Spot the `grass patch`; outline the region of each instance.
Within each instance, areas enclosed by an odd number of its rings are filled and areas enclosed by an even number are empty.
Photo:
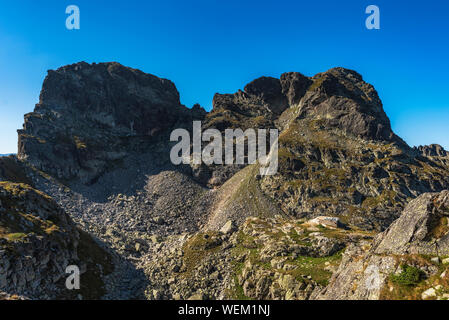
[[[311,84],[307,90],[308,91],[313,91],[317,89],[317,88],[321,86],[325,79],[324,77],[320,77],[320,78],[315,79],[313,83]]]
[[[309,276],[320,285],[324,286],[328,285],[330,279],[333,273],[325,268],[331,265],[337,266],[341,262],[342,256],[344,250],[342,250],[329,257],[314,257],[300,256],[294,260],[285,262],[295,265],[296,269],[287,272],[294,276],[298,279],[300,279],[304,276]]]
[[[24,233],[9,233],[11,234],[6,234],[5,237],[8,241],[21,241],[23,240],[28,236]]]
[[[194,236],[191,239],[187,240],[183,247],[184,256],[183,258],[183,262],[186,269],[183,275],[187,277],[191,276],[194,271],[199,263],[205,259],[206,257],[219,251],[220,249],[221,242],[218,237],[218,232],[211,232],[201,233]]]

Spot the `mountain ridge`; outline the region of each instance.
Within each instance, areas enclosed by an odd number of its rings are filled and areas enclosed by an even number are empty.
[[[106,298],[186,299],[190,298],[227,299],[246,297],[256,299],[312,299],[326,288],[342,257],[341,251],[353,244],[361,245],[389,227],[397,220],[410,201],[428,193],[437,193],[449,188],[449,154],[439,145],[411,147],[395,134],[376,90],[355,71],[342,68],[334,68],[311,77],[295,72],[284,73],[279,78],[259,77],[235,93],[214,95],[212,111],[206,112],[199,104],[190,109],[182,105],[175,85],[170,81],[115,63],[89,64],[82,62],[48,71],[36,110],[25,115],[23,129],[19,130],[19,151],[17,157],[0,158],[0,181],[24,182],[52,197],[82,231],[95,237],[96,241],[114,257],[115,271],[106,277],[101,277]],[[170,132],[180,127],[192,132],[192,121],[201,121],[203,129],[270,129],[279,129],[279,170],[275,176],[260,176],[257,164],[224,166],[188,163],[176,166],[170,162]],[[333,221],[337,218],[335,226],[317,226],[316,221]],[[307,268],[308,261],[317,264]]]

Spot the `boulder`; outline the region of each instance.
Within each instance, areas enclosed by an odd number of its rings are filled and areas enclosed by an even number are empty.
[[[236,229],[235,223],[231,220],[230,220],[226,222],[220,230],[223,234],[229,234],[235,231]]]

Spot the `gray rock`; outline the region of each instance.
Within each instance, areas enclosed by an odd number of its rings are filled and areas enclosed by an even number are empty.
[[[236,227],[233,221],[231,220],[230,220],[226,222],[220,230],[223,234],[229,234],[235,231],[236,229]]]

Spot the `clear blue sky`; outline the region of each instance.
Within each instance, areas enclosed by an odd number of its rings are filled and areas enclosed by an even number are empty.
[[[449,2],[444,0],[410,1],[387,0],[351,1],[322,0],[318,1],[285,0],[267,1],[262,0],[146,1],[141,0],[113,1],[96,0],[18,1],[0,0],[0,153],[16,152],[16,130],[22,126],[24,113],[31,112],[38,99],[40,88],[47,70],[79,61],[95,62],[116,61],[174,81],[181,95],[181,102],[190,107],[198,102],[209,110],[214,92],[232,93],[253,79],[263,75],[277,77],[285,71],[298,71],[310,76],[336,66],[355,69],[377,88],[395,131],[411,145],[439,143],[449,150]],[[69,31],[65,27],[65,7],[72,4],[78,5],[81,11],[81,29]],[[366,30],[365,25],[365,8],[371,4],[378,5],[381,11],[381,30]]]

